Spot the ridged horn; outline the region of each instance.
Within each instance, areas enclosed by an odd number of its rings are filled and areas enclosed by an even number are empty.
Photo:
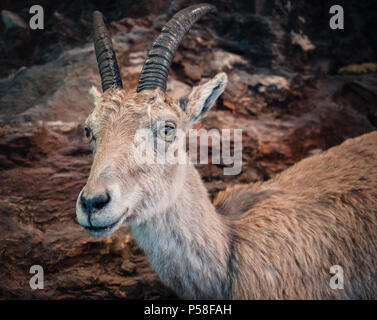
[[[104,92],[111,87],[123,88],[123,86],[114,50],[113,51],[112,41],[104,23],[103,17],[102,13],[98,11],[94,11],[93,14],[94,42],[95,50],[99,71],[101,78],[102,88]]]
[[[149,52],[138,81],[137,92],[140,92],[144,90],[153,90],[159,87],[165,92],[166,90],[166,85],[169,69],[173,58],[180,43],[185,35],[191,28],[194,23],[209,11],[215,11],[215,6],[204,3],[191,6],[182,10],[175,14],[167,24],[163,28],[160,34],[153,43],[150,51]]]

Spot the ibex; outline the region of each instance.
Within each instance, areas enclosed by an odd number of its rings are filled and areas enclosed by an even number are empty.
[[[78,222],[93,236],[107,236],[123,225],[128,225],[137,243],[144,251],[151,265],[165,284],[173,289],[179,297],[193,299],[367,299],[377,298],[377,133],[373,132],[347,141],[322,153],[306,158],[268,181],[231,187],[219,194],[212,204],[194,164],[138,164],[131,149],[137,129],[150,130],[155,140],[163,140],[168,144],[174,143],[175,130],[187,130],[205,115],[227,86],[227,76],[223,73],[218,74],[211,80],[193,88],[190,94],[175,102],[165,92],[169,67],[181,40],[195,22],[214,7],[205,3],[189,7],[177,13],[165,26],[153,44],[143,67],[135,93],[123,90],[120,74],[111,40],[100,12],[94,12],[94,44],[102,83],[103,95],[93,88],[95,107],[86,121],[86,131],[94,157],[88,181],[78,196],[76,208]],[[162,118],[164,125],[158,128],[158,123]]]

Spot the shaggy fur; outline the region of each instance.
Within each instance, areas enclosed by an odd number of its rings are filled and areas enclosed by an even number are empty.
[[[233,298],[270,299],[377,299],[377,132],[369,134],[350,140],[321,154],[305,159],[267,182],[230,188],[220,193],[215,201],[215,206],[229,218],[231,257],[228,272],[231,276]],[[334,290],[329,287],[330,269],[334,265],[341,265],[344,270],[344,290]]]

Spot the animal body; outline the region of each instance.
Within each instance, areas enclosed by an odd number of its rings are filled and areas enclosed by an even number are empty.
[[[78,222],[93,236],[107,236],[123,225],[129,226],[135,239],[164,283],[171,287],[181,298],[211,299],[377,299],[377,131],[349,140],[320,154],[305,159],[266,182],[233,186],[220,193],[212,204],[196,168],[190,163],[138,163],[133,147],[136,134],[141,130],[151,133],[151,142],[145,147],[154,154],[165,151],[156,149],[156,141],[163,141],[168,146],[175,144],[178,130],[185,132],[205,115],[226,87],[227,77],[223,72],[205,83],[193,88],[190,94],[179,101],[174,101],[166,95],[166,81],[170,64],[179,43],[194,22],[207,12],[213,10],[212,5],[202,4],[189,7],[176,14],[162,30],[161,34],[153,44],[143,68],[136,92],[126,92],[123,87],[111,41],[99,12],[94,12],[95,46],[102,82],[103,94],[94,89],[95,107],[86,122],[86,132],[95,157],[88,180],[78,197],[76,208]],[[342,275],[332,274],[331,270],[342,271],[344,285],[331,286],[332,277]]]

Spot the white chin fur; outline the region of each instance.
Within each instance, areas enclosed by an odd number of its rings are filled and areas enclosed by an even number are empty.
[[[101,228],[100,230],[91,228],[89,227],[84,227],[85,231],[86,231],[91,235],[95,237],[106,237],[110,235],[120,228],[119,227],[122,225],[124,219],[124,215],[121,219],[114,224],[111,225],[107,227]]]

